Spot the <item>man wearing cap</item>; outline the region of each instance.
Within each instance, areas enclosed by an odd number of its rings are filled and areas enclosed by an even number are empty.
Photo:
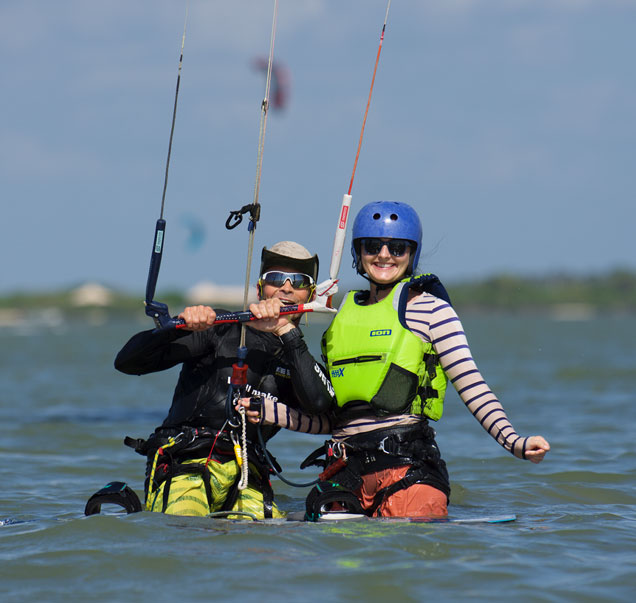
[[[227,422],[226,404],[232,367],[236,363],[242,326],[237,323],[213,325],[217,311],[207,306],[186,307],[180,316],[186,323],[184,330],[144,331],[133,336],[116,356],[115,367],[123,373],[141,375],[165,370],[180,364],[181,370],[167,417],[147,440],[127,438],[125,442],[147,458],[146,481],[146,509],[170,514],[203,516],[213,513],[234,511],[262,518],[283,516],[274,503],[269,477],[270,473],[258,441],[256,426],[247,424],[249,479],[247,488],[239,490],[240,469],[234,447],[238,442]],[[278,315],[281,306],[308,302],[313,299],[318,271],[318,258],[296,242],[283,241],[262,250],[260,276],[257,286],[259,302],[250,305],[250,311],[259,319],[246,323],[245,344],[247,351],[247,396],[282,402],[293,408],[313,412],[328,411],[334,395],[323,369],[310,354],[298,326],[300,315]],[[275,435],[279,427],[261,426],[264,441]]]

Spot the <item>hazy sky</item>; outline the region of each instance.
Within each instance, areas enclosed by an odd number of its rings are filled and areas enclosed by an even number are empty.
[[[636,0],[393,0],[353,193],[353,212],[369,200],[388,199],[410,202],[424,221],[425,241],[420,268],[449,281],[507,271],[529,274],[560,270],[582,273],[620,266],[636,268],[634,249],[636,119]],[[184,0],[2,0],[0,6],[1,148],[2,218],[0,291],[62,287],[93,280],[134,292],[144,290],[155,222],[159,213],[185,5]],[[273,0],[191,0],[166,209],[167,239],[158,289],[191,285],[203,279],[242,285],[247,251],[247,229],[225,230],[228,212],[252,201],[264,76],[251,67],[253,59],[268,54]],[[322,276],[326,276],[340,202],[348,187],[387,1],[383,0],[280,0],[275,57],[291,71],[291,93],[286,111],[269,115],[261,188],[262,217],[257,230],[255,263],[262,245],[293,238],[323,256]],[[189,223],[204,228],[203,244],[193,250]],[[347,249],[341,270],[343,281],[354,280]]]

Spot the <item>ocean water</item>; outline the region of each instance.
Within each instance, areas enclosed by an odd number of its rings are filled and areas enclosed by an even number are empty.
[[[515,513],[517,521],[503,524],[421,524],[368,521],[325,524],[235,522],[144,513],[126,515],[105,507],[101,516],[83,517],[87,497],[111,480],[125,481],[141,494],[145,460],[123,445],[123,436],[145,437],[162,421],[170,402],[177,369],[143,378],[120,375],[111,367],[115,354],[131,334],[149,325],[145,322],[67,324],[53,321],[42,327],[0,328],[0,403],[2,474],[0,501],[0,600],[5,601],[208,601],[424,601],[633,601],[636,591],[636,458],[634,430],[636,425],[636,317],[618,317],[568,322],[539,317],[467,316],[464,322],[477,364],[501,400],[515,428],[521,435],[543,434],[553,447],[543,464],[535,465],[511,457],[482,430],[452,390],[447,398],[444,417],[436,426],[439,444],[452,476],[451,515],[458,518]],[[297,468],[300,461],[323,441],[322,437],[281,432],[269,446],[293,481],[307,481],[315,476]],[[280,506],[287,511],[301,511],[308,489],[295,489],[274,478],[273,485]],[[312,350],[316,352],[324,325],[314,320],[305,331]]]

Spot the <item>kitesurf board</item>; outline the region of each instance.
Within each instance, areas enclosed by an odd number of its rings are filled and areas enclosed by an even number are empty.
[[[405,521],[411,523],[436,523],[441,524],[445,523],[460,524],[491,524],[506,523],[516,521],[516,515],[494,515],[492,516],[466,517],[429,518],[386,518],[387,521]]]
[[[318,523],[329,522],[349,521],[356,520],[361,521],[365,520],[374,521],[379,521],[389,523],[432,523],[439,524],[443,523],[460,524],[491,524],[512,522],[516,520],[516,515],[512,514],[506,515],[499,515],[468,517],[449,517],[441,518],[407,517],[371,518],[362,514],[356,514],[340,512],[324,513],[317,521]],[[288,514],[287,521],[305,521],[303,512]]]
[[[429,523],[476,524],[484,524],[505,523],[515,521],[516,515],[483,516],[475,517],[452,517],[438,518],[410,517],[370,518],[364,515],[341,513],[326,513],[317,520],[319,522],[325,522],[368,519],[374,521],[381,521],[389,523]]]

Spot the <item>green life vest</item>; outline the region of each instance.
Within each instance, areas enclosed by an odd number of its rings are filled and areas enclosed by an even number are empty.
[[[409,288],[426,282],[426,278],[432,278],[441,288],[441,284],[432,274],[419,277],[405,279],[396,285],[388,296],[379,302],[371,305],[357,305],[354,298],[356,291],[349,292],[334,319],[322,338],[322,352],[336,396],[338,407],[342,408],[349,402],[367,401],[378,415],[395,414],[409,414],[422,415],[437,421],[442,415],[447,380],[431,343],[426,342],[406,328],[404,317]]]

